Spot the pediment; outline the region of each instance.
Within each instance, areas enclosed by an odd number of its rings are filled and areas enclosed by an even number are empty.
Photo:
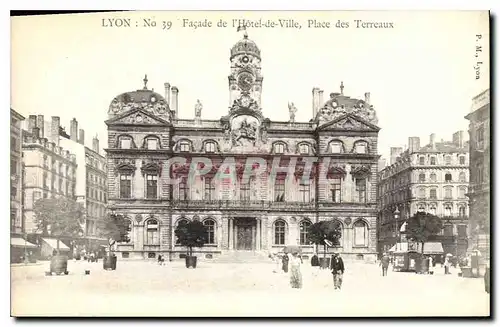
[[[318,130],[342,130],[365,131],[370,131],[377,132],[381,129],[379,127],[373,124],[368,122],[361,118],[355,115],[351,114],[347,114],[331,121],[323,124],[318,127]]]
[[[121,115],[115,117],[104,122],[109,126],[112,125],[120,125],[143,126],[159,126],[172,125],[169,121],[155,116],[141,109],[136,109],[127,112]]]

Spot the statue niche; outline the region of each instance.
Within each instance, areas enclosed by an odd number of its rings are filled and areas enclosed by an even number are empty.
[[[231,124],[231,140],[232,146],[240,146],[244,147],[251,146],[255,146],[257,139],[259,122],[255,117],[249,116],[239,116],[234,118]]]

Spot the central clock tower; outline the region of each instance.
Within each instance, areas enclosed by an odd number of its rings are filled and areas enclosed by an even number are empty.
[[[230,61],[231,65],[231,73],[228,77],[229,87],[229,108],[233,105],[235,101],[239,99],[244,95],[248,96],[254,100],[255,100],[260,110],[261,104],[261,97],[263,77],[261,75],[261,60],[260,51],[256,44],[252,40],[248,39],[248,35],[245,29],[243,38],[234,45],[231,49]]]

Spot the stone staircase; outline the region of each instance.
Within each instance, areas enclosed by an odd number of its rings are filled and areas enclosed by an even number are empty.
[[[243,251],[239,250],[237,251],[224,251],[218,256],[213,259],[212,262],[221,263],[270,263],[272,262],[270,258],[268,258],[268,253],[263,251]]]

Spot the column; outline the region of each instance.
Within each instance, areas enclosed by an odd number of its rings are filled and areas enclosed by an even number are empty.
[[[259,251],[261,250],[261,220],[262,219],[258,218],[255,220],[257,221],[256,234],[256,250]]]
[[[234,248],[234,218],[229,218],[229,250],[233,250]]]

